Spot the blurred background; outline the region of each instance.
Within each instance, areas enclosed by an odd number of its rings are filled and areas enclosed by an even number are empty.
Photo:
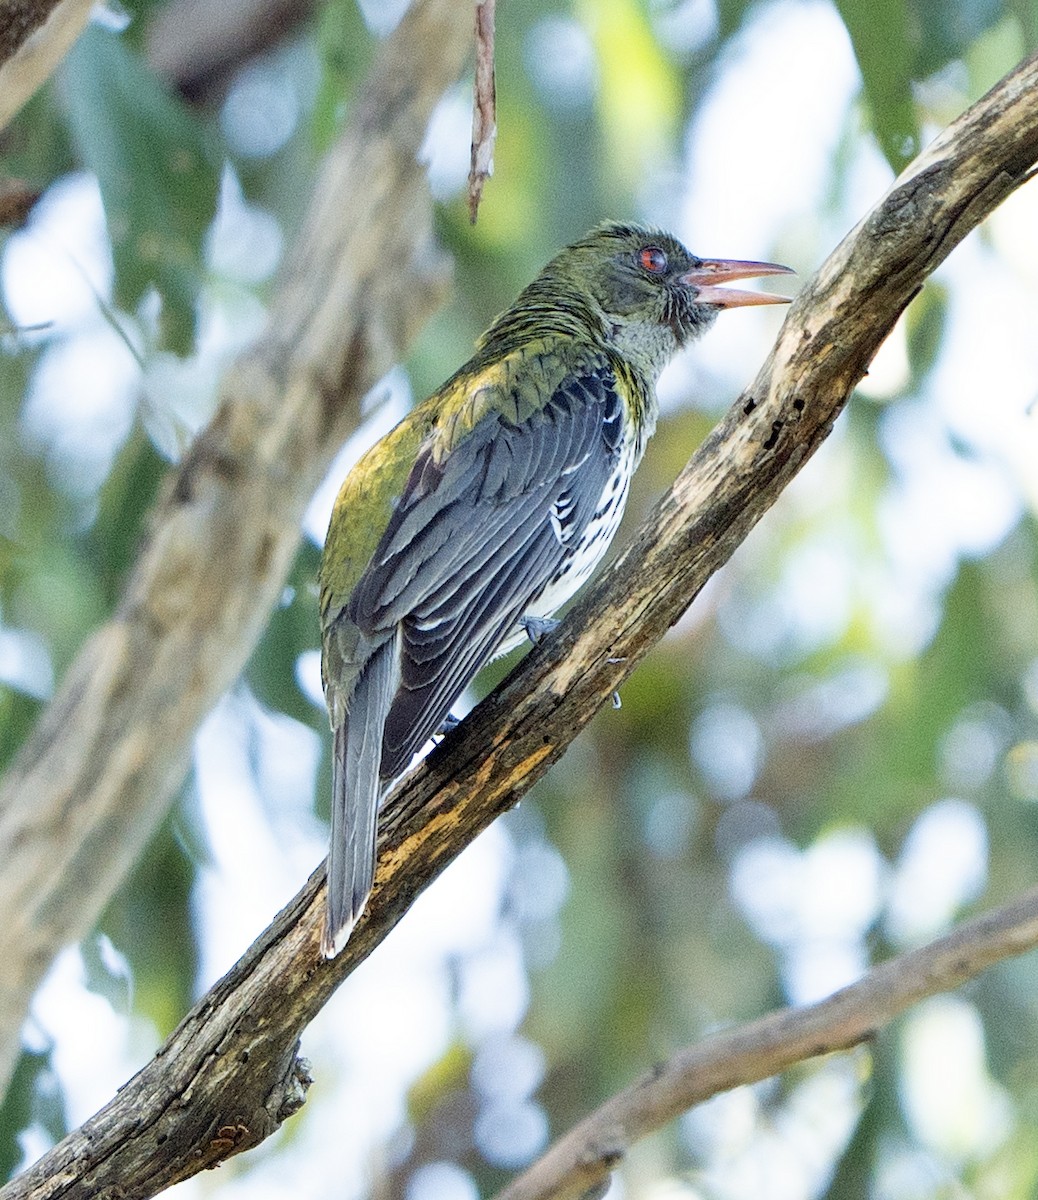
[[[542,783],[456,862],[337,994],[302,1040],[315,1079],[306,1108],[256,1151],[175,1188],[176,1200],[216,1196],[469,1200],[492,1193],[598,1102],[691,1039],[782,1005],[812,1001],[1034,882],[1038,840],[1038,186],[1031,183],[957,249],[908,309],[826,444],[694,606]],[[1038,42],[1034,0],[529,0],[498,8],[496,167],[475,228],[466,219],[471,79],[442,98],[423,151],[456,286],[314,499],[293,577],[247,670],[198,732],[190,777],[170,818],[89,939],[61,954],[33,1002],[16,1079],[0,1111],[0,1180],[15,1172],[103,1104],[295,892],[325,853],[329,743],[319,681],[315,572],[334,489],[359,452],[465,359],[477,334],[559,247],[606,217],[668,226],[699,255],[782,260],[807,277],[886,189],[896,169]],[[3,173],[23,188],[19,217],[2,232],[0,396],[0,767],[9,760],[85,637],[115,605],[161,479],[212,413],[220,372],[263,328],[266,299],[309,194],[320,154],[342,125],[375,47],[407,5],[388,1],[135,0],[100,10],[64,64],[2,135]],[[921,1004],[869,1046],[717,1098],[636,1147],[610,1195],[723,1200],[1032,1196],[1038,1191],[1038,964],[1033,956],[997,967],[959,992]],[[730,314],[661,381],[662,420],[634,487],[624,531],[632,530],[763,360],[783,313],[749,310]],[[480,695],[512,664],[481,677]]]

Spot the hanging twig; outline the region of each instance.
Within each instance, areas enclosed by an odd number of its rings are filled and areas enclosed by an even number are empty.
[[[497,130],[496,121],[496,94],[494,64],[495,0],[479,0],[476,6],[475,39],[476,43],[476,63],[474,89],[471,159],[468,187],[470,222],[475,224],[485,182],[493,173],[493,153]]]

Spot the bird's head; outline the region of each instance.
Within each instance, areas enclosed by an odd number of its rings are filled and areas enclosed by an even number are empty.
[[[723,308],[788,302],[788,298],[769,293],[748,292],[721,286],[735,280],[790,272],[789,268],[772,263],[699,258],[690,253],[674,236],[657,229],[613,223],[601,226],[559,253],[543,273],[576,290],[590,306],[617,350],[648,375],[655,376],[676,350],[705,331]]]

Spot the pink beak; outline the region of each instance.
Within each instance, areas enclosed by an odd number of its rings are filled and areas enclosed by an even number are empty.
[[[792,298],[772,293],[757,293],[716,286],[729,281],[771,275],[795,273],[789,268],[775,263],[717,259],[701,261],[699,265],[680,278],[681,282],[698,290],[694,303],[710,305],[721,308],[729,308],[741,306],[789,303]]]

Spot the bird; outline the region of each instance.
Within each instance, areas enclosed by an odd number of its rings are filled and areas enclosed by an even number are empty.
[[[551,629],[556,613],[589,578],[618,530],[632,477],[657,420],[656,382],[664,366],[681,348],[700,337],[725,308],[789,302],[787,297],[722,287],[733,280],[791,273],[778,263],[696,258],[675,236],[656,228],[612,221],[561,250],[479,339],[473,357],[360,458],[341,485],[332,512],[319,570],[322,677],[333,737],[331,829],[322,953],[330,959],[342,950],[373,889],[379,799],[431,737],[454,722],[449,709],[486,662]]]

